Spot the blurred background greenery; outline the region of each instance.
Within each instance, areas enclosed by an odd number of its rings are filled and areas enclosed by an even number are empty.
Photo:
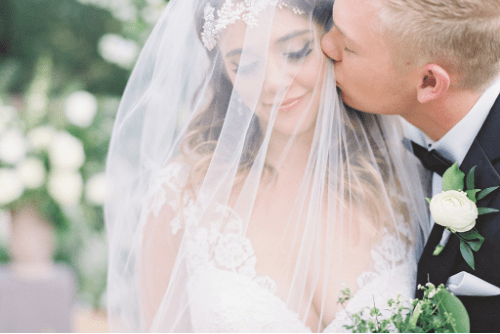
[[[17,215],[28,209],[34,211],[51,226],[56,239],[53,261],[65,263],[74,270],[77,280],[77,302],[99,311],[105,309],[107,251],[102,207],[105,190],[105,160],[115,113],[132,68],[143,44],[162,12],[168,0],[0,0],[0,210],[0,262],[7,263],[14,261],[10,247]]]

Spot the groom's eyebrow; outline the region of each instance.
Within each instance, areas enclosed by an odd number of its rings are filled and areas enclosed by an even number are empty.
[[[335,27],[341,34],[344,38],[352,42],[354,41],[346,35],[342,28],[339,27],[335,22],[332,16],[332,19],[333,27]]]

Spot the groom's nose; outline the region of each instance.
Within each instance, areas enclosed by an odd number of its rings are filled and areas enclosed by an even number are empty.
[[[340,44],[342,43],[340,34],[334,26],[322,37],[321,43],[321,47],[323,51],[328,57],[337,62],[342,60],[340,49],[341,50]]]

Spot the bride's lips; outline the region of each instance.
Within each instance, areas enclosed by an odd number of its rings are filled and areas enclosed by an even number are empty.
[[[301,102],[305,95],[303,95],[303,96],[292,98],[285,100],[280,104],[279,109],[280,112],[286,112],[292,109],[298,105]],[[263,104],[268,107],[272,107],[274,105],[265,103]]]
[[[282,102],[280,106],[279,111],[284,112],[288,111],[292,109],[300,103],[303,97],[304,96],[300,96],[300,97],[288,99]]]

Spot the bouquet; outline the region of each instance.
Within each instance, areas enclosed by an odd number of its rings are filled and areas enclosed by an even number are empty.
[[[387,307],[383,309],[378,308],[376,304],[372,307],[367,307],[353,314],[348,314],[352,324],[344,325],[346,329],[354,333],[386,333],[390,332],[409,333],[425,333],[430,332],[453,333],[463,333],[470,332],[470,326],[469,317],[465,308],[459,299],[454,295],[442,284],[436,287],[431,283],[427,283],[426,286],[418,286],[419,289],[424,290],[424,296],[422,300],[417,299],[413,299],[405,303],[399,295],[396,300],[390,299],[387,303]],[[346,288],[341,291],[338,303],[343,306],[353,297],[350,289]],[[382,311],[384,311],[384,317]]]

